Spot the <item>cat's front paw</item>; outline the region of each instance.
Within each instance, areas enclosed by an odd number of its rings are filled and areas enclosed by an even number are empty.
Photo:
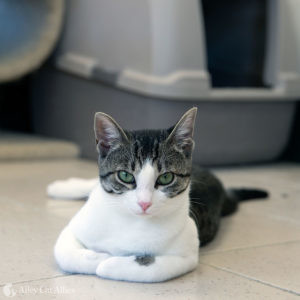
[[[100,276],[98,277],[109,278],[113,278],[114,272],[115,274],[120,264],[120,258],[118,257],[112,257],[110,258],[109,258],[99,264],[96,270],[96,275]]]
[[[74,273],[95,274],[97,268],[100,263],[111,257],[108,253],[99,253],[92,250],[86,249],[78,249],[74,251],[69,253],[64,257],[60,256],[56,256],[56,259],[61,269],[67,272]]]
[[[109,254],[105,253],[99,253],[92,250],[86,249],[81,249],[77,250],[81,255],[84,260],[89,261],[96,261],[100,263],[101,262],[111,257]]]
[[[127,273],[125,272],[130,272],[130,265],[129,267],[130,262],[134,260],[134,257],[110,257],[104,261],[99,264],[96,270],[96,275],[103,278],[119,280],[124,280],[122,274]]]

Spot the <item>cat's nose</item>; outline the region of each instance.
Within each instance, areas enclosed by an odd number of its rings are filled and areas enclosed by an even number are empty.
[[[138,203],[145,213],[145,211],[153,204],[151,202],[147,202],[139,201]]]

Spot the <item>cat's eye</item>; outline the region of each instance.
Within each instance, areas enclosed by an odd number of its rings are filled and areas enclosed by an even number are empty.
[[[129,184],[131,184],[135,182],[135,179],[133,175],[125,171],[119,171],[118,174],[118,178],[123,182]]]
[[[161,175],[157,178],[157,184],[162,185],[166,185],[170,184],[173,180],[174,178],[174,174],[172,172],[169,172],[165,173]]]

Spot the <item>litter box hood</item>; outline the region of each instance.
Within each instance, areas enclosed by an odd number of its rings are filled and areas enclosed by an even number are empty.
[[[267,0],[266,43],[265,47],[266,53],[261,74],[263,87],[217,88],[212,84],[213,74],[208,68],[208,59],[204,26],[204,18],[200,0],[148,0],[144,1],[136,0],[117,1],[113,0],[68,1],[65,29],[54,59],[54,63],[43,69],[37,77],[33,96],[33,126],[38,133],[72,140],[80,145],[83,157],[96,158],[93,133],[93,116],[96,111],[102,111],[112,115],[125,129],[166,128],[173,124],[185,111],[194,106],[198,106],[198,114],[196,122],[194,160],[204,165],[221,165],[271,161],[278,158],[284,150],[288,140],[295,110],[295,100],[300,97],[300,33],[299,35],[300,5],[299,0]],[[244,2],[256,3],[261,4],[261,0]],[[248,14],[247,5],[244,11]]]
[[[223,99],[234,100],[269,99],[274,100],[293,99],[300,96],[300,4],[298,0],[267,0],[266,36],[265,57],[263,72],[264,84],[271,88],[242,88],[236,89],[226,88],[216,89],[211,87],[210,75],[207,69],[207,63],[203,14],[201,1],[197,0],[184,1],[180,0],[152,0],[142,1],[136,0],[116,1],[102,0],[94,1],[90,0],[69,2],[66,26],[64,34],[56,59],[56,66],[60,69],[90,79],[97,80],[111,84],[117,87],[146,95],[175,99]]]

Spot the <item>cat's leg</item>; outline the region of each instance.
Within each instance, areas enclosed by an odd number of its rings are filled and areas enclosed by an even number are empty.
[[[92,190],[96,186],[99,181],[99,179],[98,178],[88,179],[74,178],[70,178],[66,180],[58,180],[48,185],[47,190],[47,195],[53,198],[74,199],[80,199],[87,198]]]
[[[68,272],[72,273],[95,274],[98,265],[106,259],[110,257],[110,255],[106,253],[98,253],[92,250],[86,249],[75,237],[71,231],[67,226],[61,233],[58,239],[54,248],[54,255],[57,263],[62,270]]]
[[[137,282],[156,282],[165,281],[175,277],[179,276],[195,269],[198,263],[198,252],[193,255],[184,257],[180,256],[148,256],[138,257],[134,256],[112,257],[99,264],[96,273],[100,277],[104,278]]]

